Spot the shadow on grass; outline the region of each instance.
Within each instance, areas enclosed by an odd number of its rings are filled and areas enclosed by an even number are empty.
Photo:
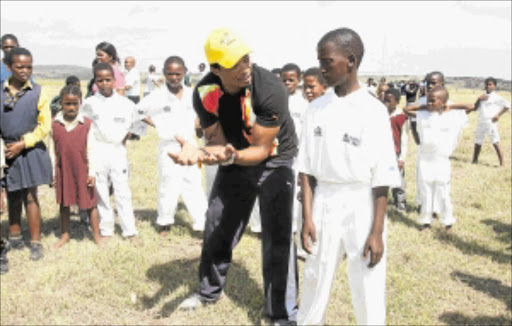
[[[480,316],[472,317],[466,316],[460,313],[443,313],[439,318],[439,320],[449,325],[510,325],[512,321],[511,319],[506,317],[502,315],[497,317],[491,316]]]
[[[162,286],[152,297],[144,296],[141,301],[144,309],[152,309],[160,300],[179,288],[185,286],[193,290],[164,304],[159,315],[163,318],[169,317],[178,307],[180,303],[193,293],[199,287],[198,278],[199,258],[192,259],[178,259],[165,264],[153,266],[147,272],[147,277],[152,280],[159,282]],[[253,325],[261,323],[263,313],[262,308],[264,304],[261,287],[250,277],[249,273],[245,267],[233,261],[230,267],[227,284],[224,290],[226,296],[230,297],[234,303],[241,307],[247,314]]]
[[[387,211],[387,213],[388,219],[393,222],[398,222],[404,224],[409,227],[414,229],[421,230],[421,225],[407,216],[406,217],[407,213],[404,214],[403,212],[397,210],[392,207]],[[411,212],[416,210],[416,208],[408,205],[406,207],[406,212]]]
[[[484,224],[491,226],[496,234],[499,241],[511,244],[512,240],[512,225],[510,224],[502,223],[502,222],[490,219],[487,219],[480,222]],[[512,248],[512,244],[510,248],[508,249]]]
[[[448,233],[443,230],[435,230],[435,238],[442,242],[454,245],[457,249],[461,250],[464,254],[471,255],[478,255],[490,258],[493,261],[500,263],[506,264],[510,264],[512,260],[512,256],[499,251],[492,250],[480,244],[474,240],[468,241],[464,240],[455,234],[453,231]]]
[[[452,278],[456,279],[468,285],[474,289],[481,292],[485,293],[494,298],[504,302],[506,305],[508,310],[512,310],[512,300],[511,296],[512,292],[512,287],[506,286],[500,281],[495,279],[489,278],[483,278],[461,272],[455,271],[451,273]]]

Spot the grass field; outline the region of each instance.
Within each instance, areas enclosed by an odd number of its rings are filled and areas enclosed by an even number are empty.
[[[107,325],[139,324],[143,325],[268,324],[263,314],[263,300],[260,238],[248,232],[235,250],[224,300],[193,313],[177,311],[177,305],[197,287],[201,236],[192,232],[188,213],[182,204],[177,211],[176,224],[166,238],[159,237],[155,224],[158,177],[156,168],[157,134],[151,129],[146,138],[128,144],[133,201],[141,243],[137,248],[121,237],[119,228],[106,247],[99,249],[94,244],[87,227],[79,223],[79,216],[72,216],[70,243],[60,250],[52,249],[60,236],[58,212],[53,188],[40,187],[40,198],[43,220],[42,239],[46,256],[38,262],[29,261],[29,249],[9,251],[10,271],[1,277],[1,325],[78,325],[84,324]],[[436,220],[431,229],[420,231],[417,224],[415,171],[416,146],[411,138],[406,166],[408,210],[404,215],[388,207],[387,322],[394,325],[512,324],[511,227],[511,116],[509,111],[499,122],[506,167],[500,169],[494,150],[487,140],[483,147],[478,166],[471,163],[477,114],[473,113],[452,158],[452,200],[458,221],[451,233],[447,233]],[[338,269],[326,318],[326,324],[351,324],[355,323],[345,269],[346,261]],[[452,102],[474,102],[483,91],[450,88]],[[64,81],[43,81],[52,96],[57,93]],[[1,218],[2,235],[7,235],[8,223],[5,213]],[[24,236],[28,240],[28,229],[24,218],[22,224]],[[299,261],[299,274],[302,280],[303,262]],[[500,93],[510,101],[511,92]]]

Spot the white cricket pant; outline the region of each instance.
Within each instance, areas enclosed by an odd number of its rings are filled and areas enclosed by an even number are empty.
[[[493,123],[492,120],[488,119],[489,120],[479,120],[477,126],[477,128],[475,134],[475,144],[481,145],[483,144],[485,139],[485,135],[487,134],[493,144],[499,143],[500,139],[499,133],[498,130],[497,123]]]
[[[109,177],[114,189],[114,195],[123,237],[133,236],[138,234],[135,224],[135,220],[132,203],[132,198],[129,183],[129,166],[127,157],[126,148],[121,144],[114,144],[97,141],[95,150],[97,158],[96,187],[99,196],[98,205],[98,211],[100,218],[99,226],[101,235],[106,236],[112,236],[114,232],[115,220],[112,207],[110,203],[109,184]]]
[[[368,268],[369,260],[363,258],[365,244],[373,223],[373,201],[372,190],[369,185],[347,185],[319,183],[315,191],[313,206],[313,220],[315,224],[317,240],[313,247],[313,254],[307,256],[304,269],[303,289],[297,319],[298,325],[323,325],[333,282],[337,268],[342,257],[346,252],[348,261],[347,273],[352,295],[352,301],[357,324],[362,325],[384,325],[386,320],[385,297],[386,267],[386,250],[381,260],[374,268]]]
[[[205,215],[207,208],[207,202],[205,193],[202,187],[201,172],[197,165],[187,166],[182,166],[175,163],[168,155],[169,152],[174,150],[178,144],[174,141],[168,141],[162,140],[159,145],[157,162],[160,179],[160,183],[158,193],[158,200],[157,209],[158,211],[157,224],[163,226],[174,224],[174,218],[178,201],[179,195],[181,195],[193,222],[193,229],[197,231],[204,230],[205,219]]]
[[[451,170],[449,158],[441,158],[421,158],[418,163],[421,171],[421,181],[419,185],[422,198],[422,206],[418,221],[421,224],[431,224],[433,220],[432,215],[434,212],[439,213],[441,223],[446,226],[454,224],[456,220],[453,214],[453,207],[450,196],[450,180]]]

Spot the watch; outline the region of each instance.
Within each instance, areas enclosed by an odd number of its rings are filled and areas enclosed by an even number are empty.
[[[235,160],[239,157],[238,151],[235,151],[230,157],[229,159],[221,163],[220,165],[225,166],[229,165],[234,164]]]

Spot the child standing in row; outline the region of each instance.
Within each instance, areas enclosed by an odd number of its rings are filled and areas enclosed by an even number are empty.
[[[495,78],[490,77],[485,80],[485,87],[486,93],[479,97],[475,105],[475,109],[479,111],[477,129],[475,135],[475,142],[473,158],[473,164],[478,163],[478,159],[486,133],[491,140],[498,157],[500,166],[504,166],[503,156],[499,141],[498,121],[502,114],[503,114],[512,107],[509,102],[495,92],[497,81]]]
[[[108,63],[99,63],[94,66],[95,85],[99,91],[84,101],[81,110],[84,115],[92,120],[92,131],[95,139],[96,177],[96,188],[99,196],[98,207],[100,218],[100,232],[103,237],[113,236],[115,222],[109,196],[109,177],[112,183],[123,236],[132,238],[138,234],[136,229],[131,194],[129,186],[129,167],[125,144],[128,135],[135,119],[135,105],[130,100],[114,91],[115,76],[112,66]]]
[[[303,90],[306,98],[308,102],[311,102],[317,98],[325,94],[327,89],[327,85],[325,81],[319,68],[314,67],[309,69],[305,71],[303,81]],[[302,135],[298,135],[299,139]]]
[[[409,130],[407,116],[398,105],[401,96],[400,91],[396,88],[390,88],[384,92],[384,105],[387,107],[390,118],[395,151],[397,158],[397,162],[401,177],[401,187],[392,188],[392,192],[395,206],[397,210],[404,211],[406,210],[406,196],[405,192],[406,188],[405,171],[405,159],[407,155],[408,137]]]
[[[30,259],[37,260],[43,257],[41,239],[41,214],[37,194],[37,186],[45,184],[50,185],[52,180],[52,171],[50,158],[43,140],[47,135],[51,126],[51,117],[48,97],[39,85],[31,82],[33,60],[30,51],[24,48],[15,48],[10,51],[4,60],[13,75],[2,85],[0,104],[0,137],[5,141],[6,175],[6,182],[9,218],[9,240],[13,248],[20,249],[24,247],[21,231],[22,204],[25,206],[30,233]]]
[[[155,90],[144,98],[137,106],[137,111],[144,117],[144,121],[156,128],[161,140],[158,149],[158,169],[160,177],[158,196],[158,211],[157,224],[161,227],[160,231],[161,235],[166,235],[170,227],[174,222],[174,218],[179,195],[181,194],[193,221],[192,229],[196,231],[204,231],[205,217],[207,206],[206,196],[201,183],[201,171],[196,165],[190,166],[182,166],[177,164],[168,156],[169,152],[179,151],[181,147],[174,137],[177,134],[182,136],[189,142],[195,142],[195,124],[196,114],[192,105],[192,89],[183,85],[186,68],[183,59],[177,56],[171,56],[164,62],[163,71],[166,82],[165,86]]]
[[[96,244],[100,244],[99,225],[99,218],[97,208],[97,196],[95,186],[95,174],[93,153],[94,137],[90,129],[93,122],[78,111],[82,101],[82,94],[80,88],[74,85],[68,85],[61,90],[60,95],[62,111],[57,113],[52,124],[53,137],[55,152],[55,181],[57,200],[60,206],[61,228],[61,238],[55,247],[60,247],[69,241],[70,206],[77,205],[80,210],[86,210],[90,221],[94,240]]]
[[[429,228],[433,220],[433,213],[438,210],[440,214],[440,221],[448,231],[456,221],[450,197],[450,188],[451,170],[449,158],[457,146],[458,138],[467,121],[466,111],[471,110],[473,106],[457,105],[447,105],[449,96],[448,91],[442,86],[435,86],[427,92],[427,106],[409,106],[405,110],[408,115],[416,116],[418,131],[421,141],[418,151],[419,157],[418,161],[419,183],[421,197],[421,209],[419,221],[423,228]]]

